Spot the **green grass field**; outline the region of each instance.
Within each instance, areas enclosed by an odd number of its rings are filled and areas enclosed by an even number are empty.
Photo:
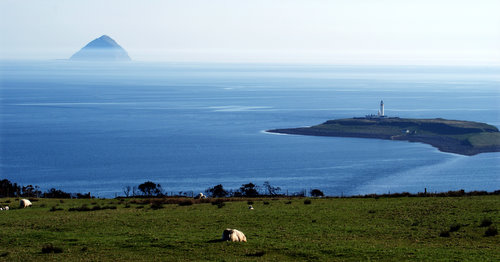
[[[223,207],[206,203],[183,206],[175,204],[164,204],[162,208],[155,209],[149,204],[141,204],[142,199],[113,199],[69,200],[42,199],[33,203],[32,208],[0,211],[0,259],[7,261],[204,261],[295,261],[363,261],[372,260],[395,261],[408,260],[423,261],[500,261],[500,247],[499,236],[484,236],[488,227],[480,226],[482,222],[492,221],[491,227],[498,228],[500,219],[500,195],[491,196],[358,199],[354,198],[324,199],[311,199],[311,204],[304,204],[305,199],[252,199],[255,210],[249,210],[247,201],[226,202]],[[244,232],[248,239],[247,243],[218,242],[225,228],[235,228]],[[12,199],[0,199],[0,204],[17,207],[18,201]],[[43,253],[42,248],[50,244],[62,253]],[[101,210],[89,211],[68,211],[86,205],[90,209],[98,205]]]

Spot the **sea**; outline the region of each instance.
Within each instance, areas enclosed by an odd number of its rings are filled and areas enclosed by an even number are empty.
[[[463,189],[492,191],[500,189],[500,153],[484,153],[473,156],[444,153],[427,144],[372,139],[266,134],[269,129],[309,126],[322,123],[330,119],[348,118],[376,114],[381,100],[385,102],[385,113],[389,116],[411,118],[440,118],[484,122],[500,128],[500,67],[462,66],[355,66],[333,65],[183,63],[140,62],[120,63],[87,63],[62,61],[0,61],[0,177],[22,185],[38,185],[43,192],[53,187],[68,192],[90,193],[98,197],[112,197],[124,195],[124,186],[136,186],[146,181],[158,182],[167,194],[197,193],[219,184],[234,190],[249,182],[260,186],[267,181],[287,195],[318,189],[331,196],[347,196],[376,193],[416,192],[438,192]]]

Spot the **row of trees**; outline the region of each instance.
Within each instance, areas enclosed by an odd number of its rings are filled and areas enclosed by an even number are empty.
[[[252,183],[244,184],[237,191],[229,190],[225,190],[222,185],[217,185],[211,188],[208,188],[205,192],[207,196],[214,197],[227,197],[231,196],[238,197],[253,197],[261,195],[267,195],[274,196],[278,195],[282,188],[271,186],[269,182],[265,182],[263,185],[264,193],[259,192],[261,188]],[[127,186],[122,189],[126,197],[135,196],[139,196],[152,197],[154,196],[159,197],[167,195],[162,188],[161,185],[150,181],[147,181],[137,186],[131,187],[132,186]],[[182,192],[179,192],[179,195],[182,195]]]
[[[280,187],[272,186],[267,180],[262,186],[258,186],[252,183],[243,184],[239,189],[233,190],[227,190],[220,184],[205,190],[205,194],[210,197],[246,197],[269,196],[282,196],[281,189]],[[151,197],[160,197],[168,195],[163,189],[162,186],[151,181],[147,181],[137,186],[127,186],[122,189],[126,197],[134,197],[138,196]],[[325,195],[318,189],[314,189],[310,191],[310,195],[314,197],[320,197]],[[293,194],[296,196],[306,196],[306,191]],[[179,192],[179,196],[183,195],[188,196],[187,192]],[[191,191],[191,196],[193,195]]]
[[[90,192],[86,194],[76,193],[69,193],[53,188],[50,189],[45,192],[41,191],[39,186],[28,185],[26,186],[22,186],[5,179],[0,180],[0,197],[30,197],[37,198],[41,197],[46,198],[90,198]]]
[[[261,195],[260,188],[256,185],[252,183],[244,184],[237,190],[225,190],[221,184],[212,187],[205,190],[206,195],[213,197],[228,197],[232,196],[237,197],[255,197]],[[281,188],[279,187],[275,187],[271,186],[267,180],[263,185],[265,195],[276,196],[280,194]]]
[[[6,179],[4,179],[0,181],[0,197],[28,197],[61,198],[91,198],[90,192],[85,194],[77,193],[69,193],[53,188],[50,189],[43,193],[38,186],[29,185],[25,186],[21,186]],[[261,186],[258,186],[252,183],[244,184],[238,189],[234,190],[227,190],[220,184],[206,189],[205,194],[210,197],[246,197],[269,196],[281,196],[281,188],[273,186],[267,181]],[[161,185],[151,181],[147,181],[137,186],[127,186],[122,189],[126,197],[135,197],[139,196],[150,197],[162,197],[168,195],[164,191]],[[317,189],[313,189],[310,193],[311,196],[323,196],[323,193]],[[301,196],[305,196],[305,191],[293,195]],[[183,191],[178,194],[182,195]],[[183,196],[187,196],[186,192]]]
[[[261,187],[257,186],[253,183],[243,184],[237,191],[231,190],[225,190],[221,184],[215,186],[207,189],[205,192],[208,196],[213,197],[246,197],[269,196],[283,196],[281,192],[281,188],[272,186],[267,180]],[[309,192],[312,197],[320,197],[324,196],[323,192],[318,189],[314,189]],[[307,192],[304,191],[297,193],[293,195],[300,196],[305,196]]]

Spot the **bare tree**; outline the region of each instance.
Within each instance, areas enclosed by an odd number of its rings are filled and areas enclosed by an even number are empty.
[[[265,181],[263,185],[264,189],[267,191],[266,193],[271,196],[274,196],[278,195],[281,190],[281,188],[279,187],[275,187],[270,185],[269,181]]]
[[[129,197],[131,190],[132,189],[131,186],[125,186],[123,189],[123,191],[126,197]]]

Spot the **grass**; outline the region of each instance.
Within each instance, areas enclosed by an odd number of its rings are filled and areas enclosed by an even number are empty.
[[[479,147],[488,146],[499,146],[500,144],[500,133],[488,133],[484,132],[486,133],[480,133],[469,137],[468,140],[471,144],[471,145]]]
[[[142,199],[110,200],[88,200],[78,199],[61,201],[53,199],[43,199],[33,203],[33,208],[4,210],[0,214],[0,261],[152,261],[304,261],[361,261],[372,260],[395,261],[408,260],[419,261],[423,260],[500,261],[500,247],[498,237],[494,232],[500,220],[499,195],[465,197],[393,198],[332,198],[308,199],[312,204],[304,204],[305,198],[252,199],[254,210],[248,210],[247,200],[218,202],[226,205],[222,208],[212,204],[193,201],[191,205],[179,205],[184,199],[177,201],[146,201]],[[244,232],[248,239],[247,243],[218,242],[225,228],[235,228]],[[485,236],[487,228],[481,226],[485,216],[491,223],[491,236]],[[18,203],[14,199],[0,199],[0,204],[9,200],[13,203]],[[117,209],[102,208],[93,210],[92,206],[113,207]],[[89,212],[69,212],[71,208]],[[440,238],[441,232],[448,232],[449,236]],[[50,212],[54,206],[60,211]],[[164,208],[155,209],[154,205],[160,205]]]

